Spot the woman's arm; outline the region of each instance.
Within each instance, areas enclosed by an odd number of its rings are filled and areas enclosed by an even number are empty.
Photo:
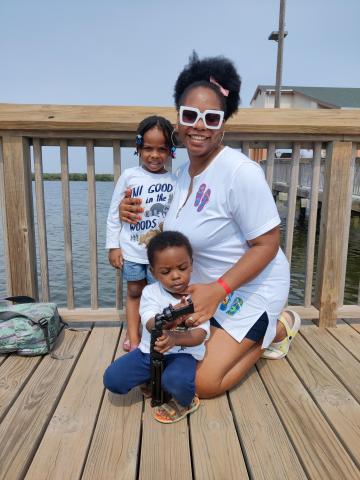
[[[257,276],[270,262],[276,255],[278,251],[280,242],[280,231],[279,226],[275,228],[256,238],[247,242],[250,246],[248,251],[236,262],[234,266],[230,269],[221,277],[228,286],[232,292]],[[196,326],[210,319],[214,314],[218,306],[224,299],[227,295],[222,285],[217,282],[213,282],[208,284],[199,284],[191,285],[188,289],[194,303],[195,313],[191,315],[191,319],[188,319],[186,323],[190,326]]]

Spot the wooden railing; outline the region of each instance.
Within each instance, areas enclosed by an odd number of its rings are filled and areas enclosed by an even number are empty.
[[[287,191],[290,184],[291,176],[291,157],[287,158],[275,158],[274,165],[274,176],[273,180],[275,188],[280,191]],[[300,158],[299,168],[298,191],[298,196],[308,198],[312,186],[313,158]],[[355,211],[360,211],[360,156],[358,151],[355,161],[354,182],[353,181],[352,194],[353,198],[352,203],[352,209]],[[323,193],[325,173],[325,158],[322,158],[320,166],[319,193]]]
[[[175,123],[176,113],[173,108],[24,105],[0,105],[0,198],[5,236],[5,252],[8,292],[12,294],[27,294],[38,297],[40,291],[42,300],[50,299],[45,208],[42,174],[42,147],[49,146],[60,146],[63,221],[64,225],[64,250],[66,274],[67,306],[63,313],[67,319],[116,318],[123,307],[120,300],[112,309],[98,308],[98,270],[96,224],[95,166],[94,146],[111,147],[113,154],[113,167],[115,180],[121,172],[121,147],[133,146],[134,133],[140,120],[151,114],[163,115]],[[355,153],[360,143],[360,111],[243,109],[226,124],[225,144],[241,148],[246,154],[251,149],[267,148],[266,175],[269,186],[273,186],[275,154],[277,148],[292,148],[285,240],[285,253],[291,263],[301,148],[311,148],[314,152],[312,167],[309,220],[308,224],[304,300],[303,306],[297,308],[303,317],[318,319],[319,326],[335,326],[337,317],[360,317],[360,306],[343,304],[347,253],[355,162]],[[86,146],[88,186],[88,216],[90,247],[89,264],[91,283],[91,305],[86,309],[75,309],[74,297],[71,220],[69,181],[68,150],[70,146]],[[321,152],[326,147],[325,171],[315,298],[312,302],[316,221],[319,187]],[[40,273],[40,286],[37,282],[35,232],[31,177],[31,144],[33,151]],[[118,292],[121,283],[118,277]]]

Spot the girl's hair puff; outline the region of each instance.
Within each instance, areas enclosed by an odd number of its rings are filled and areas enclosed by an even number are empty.
[[[194,50],[187,64],[179,75],[175,85],[174,96],[176,109],[179,111],[184,99],[189,91],[193,88],[201,86],[205,86],[213,90],[218,96],[225,113],[224,115],[225,121],[237,111],[240,100],[240,95],[241,79],[232,61],[223,56],[209,57],[200,60],[196,52]],[[225,97],[217,85],[210,82],[210,76],[225,89],[229,91],[229,95]]]

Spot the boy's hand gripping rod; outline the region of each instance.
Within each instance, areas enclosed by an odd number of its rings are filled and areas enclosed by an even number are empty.
[[[154,349],[157,338],[161,336],[164,324],[172,322],[180,317],[194,312],[194,308],[191,299],[188,299],[188,304],[183,307],[175,309],[172,305],[170,305],[164,309],[162,313],[155,316],[155,325],[151,332],[150,359],[151,357],[151,406],[154,407],[162,404],[168,400],[168,394],[162,389],[161,382],[162,373],[164,368],[164,354],[158,352]]]

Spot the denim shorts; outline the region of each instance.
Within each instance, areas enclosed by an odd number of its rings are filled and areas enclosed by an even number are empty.
[[[138,281],[146,279],[148,284],[154,283],[155,280],[150,271],[150,264],[142,264],[130,261],[124,259],[123,270],[123,278],[128,281]]]
[[[245,336],[245,338],[249,339],[255,342],[259,342],[265,335],[266,330],[268,326],[269,321],[268,316],[265,311],[256,322],[250,329]],[[223,327],[217,322],[215,318],[210,318],[210,325],[214,327],[223,329]]]

